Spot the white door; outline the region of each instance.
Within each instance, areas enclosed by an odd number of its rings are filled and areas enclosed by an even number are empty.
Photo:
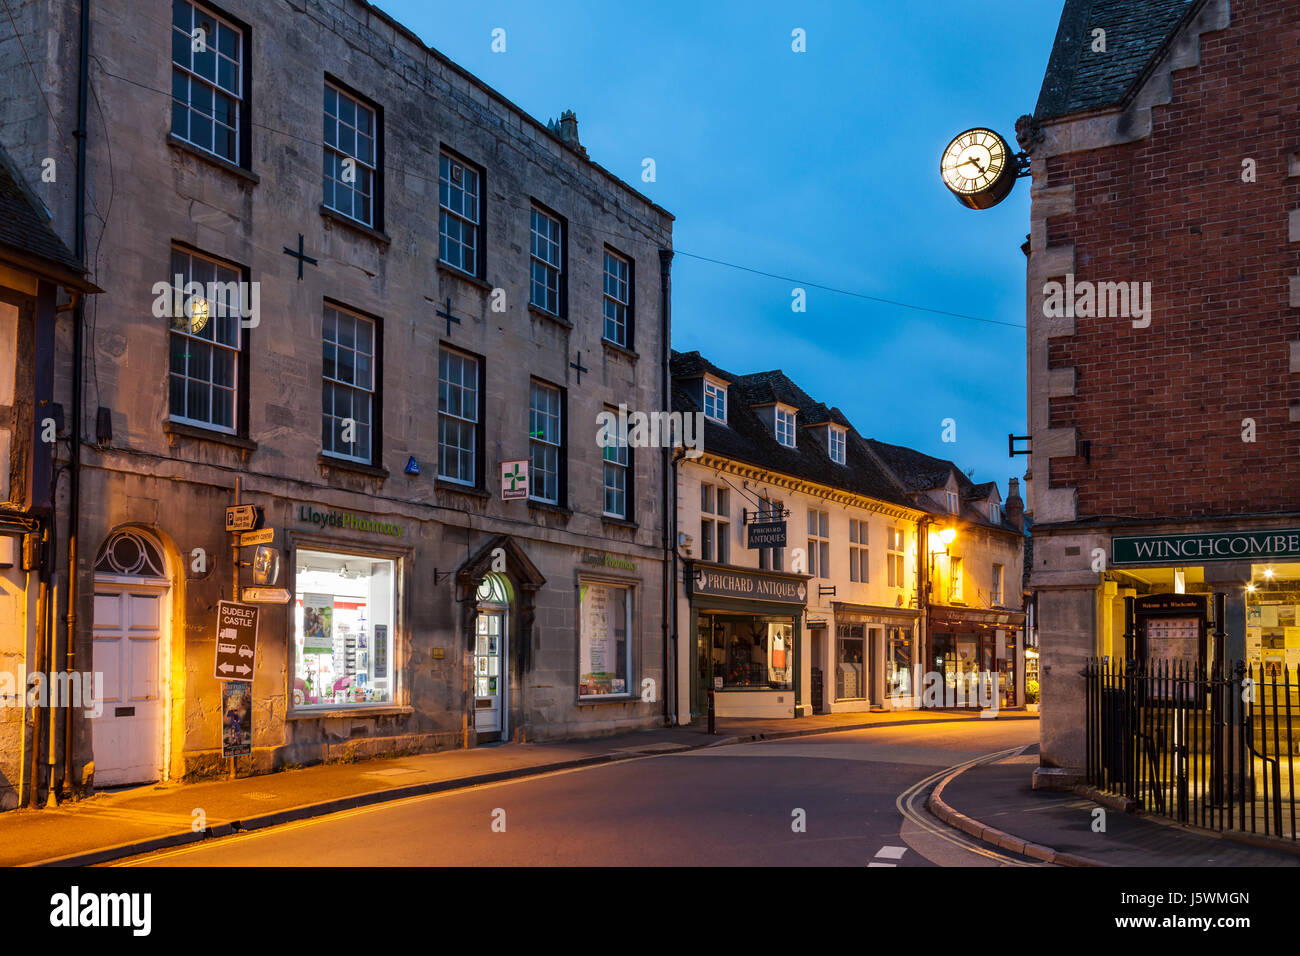
[[[508,700],[506,693],[504,612],[479,610],[476,620],[476,642],[473,662],[475,691],[475,729],[479,734],[504,733],[505,729],[503,701]]]
[[[92,720],[95,785],[106,786],[152,782],[161,779],[163,762],[163,712],[160,684],[162,638],[166,622],[167,592],[165,587],[96,581],[93,630],[94,670],[103,674],[102,714]]]

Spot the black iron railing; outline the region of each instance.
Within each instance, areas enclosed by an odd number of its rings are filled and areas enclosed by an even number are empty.
[[[1195,662],[1165,661],[1142,667],[1132,660],[1089,659],[1085,666],[1087,778],[1091,786],[1135,800],[1141,809],[1181,822],[1218,830],[1238,830],[1296,840],[1295,756],[1300,744],[1292,714],[1300,715],[1300,684],[1286,667],[1249,667],[1237,662],[1226,672],[1217,666],[1208,670]]]

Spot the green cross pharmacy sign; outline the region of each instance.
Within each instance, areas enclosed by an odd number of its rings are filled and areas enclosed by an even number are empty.
[[[501,462],[501,499],[506,500],[526,499],[529,494],[529,460],[524,458],[519,460],[507,460]]]

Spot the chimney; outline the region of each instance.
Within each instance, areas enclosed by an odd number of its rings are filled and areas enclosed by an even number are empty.
[[[560,139],[562,143],[586,158],[587,150],[580,144],[578,132],[576,115],[572,110],[567,110],[562,113],[558,122],[552,119],[548,124],[548,128]]]
[[[1007,521],[1018,530],[1023,530],[1024,503],[1020,495],[1018,478],[1009,478],[1008,495],[1003,507],[1003,511]]]

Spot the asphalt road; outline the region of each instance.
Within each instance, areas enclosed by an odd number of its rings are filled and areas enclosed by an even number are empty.
[[[1036,721],[920,725],[839,733],[720,747],[567,771],[373,806],[138,857],[115,864],[133,866],[647,866],[670,865],[713,866],[1019,866],[1033,863],[976,844],[925,814],[923,797],[945,769],[990,753],[1025,746],[1036,740]]]

